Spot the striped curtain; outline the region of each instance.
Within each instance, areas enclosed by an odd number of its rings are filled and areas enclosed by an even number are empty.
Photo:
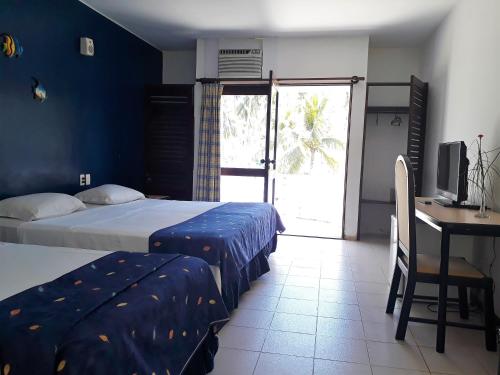
[[[223,86],[217,83],[203,84],[201,111],[198,156],[197,181],[195,195],[195,200],[202,201],[220,201],[220,104],[223,88]]]

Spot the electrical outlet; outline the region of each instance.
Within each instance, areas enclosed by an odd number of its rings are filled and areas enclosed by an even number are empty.
[[[90,185],[91,185],[91,176],[90,174],[86,174],[85,177],[85,181],[87,186]]]
[[[85,186],[86,182],[86,178],[85,174],[80,174],[80,186]]]

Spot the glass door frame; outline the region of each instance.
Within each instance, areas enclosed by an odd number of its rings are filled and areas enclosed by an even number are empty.
[[[275,161],[269,158],[270,152],[271,117],[272,95],[272,88],[271,84],[272,80],[269,80],[269,83],[255,84],[254,83],[248,84],[234,83],[236,84],[224,84],[222,95],[258,95],[267,96],[266,130],[265,147],[265,153],[261,162],[264,168],[249,168],[227,167],[221,167],[221,176],[257,177],[263,177],[263,201],[268,203],[270,196],[269,192],[270,170],[270,163],[275,165]]]
[[[285,236],[305,237],[331,239],[344,239],[345,235],[345,220],[347,193],[348,170],[349,160],[349,152],[353,95],[353,86],[365,78],[354,76],[351,78],[290,78],[278,79],[274,81],[274,85],[283,87],[290,86],[342,86],[349,87],[349,108],[348,113],[347,136],[345,155],[345,168],[343,200],[342,227],[341,238],[337,238],[284,233]],[[277,155],[276,154],[277,147],[276,147],[278,127],[277,128],[278,116],[279,90],[276,94],[275,122],[276,120],[274,159],[276,160]],[[274,205],[275,191],[275,182],[273,177],[272,198],[272,202]],[[272,91],[273,81],[274,80],[270,79],[270,87]],[[276,169],[276,163],[274,163],[274,169]]]
[[[355,76],[349,77],[315,78],[274,78],[272,69],[269,75],[269,80],[262,80],[262,83],[255,83],[257,80],[249,80],[249,84],[242,79],[234,79],[234,83],[229,80],[219,80],[224,83],[223,95],[267,95],[266,145],[265,150],[265,159],[262,159],[264,168],[233,168],[221,167],[221,175],[226,176],[257,177],[263,177],[264,181],[263,198],[265,202],[271,201],[274,205],[275,186],[274,171],[276,167],[277,148],[276,145],[278,134],[278,118],[279,90],[276,90],[276,95],[275,108],[273,108],[272,98],[275,88],[282,86],[350,86],[350,91],[347,133],[345,169],[342,223],[342,240],[345,236],[345,221],[349,159],[349,153],[353,97],[353,86],[360,81],[365,81],[364,77]],[[269,159],[270,154],[271,120],[274,111],[274,141],[273,160]],[[304,237],[325,238],[330,237],[306,236]],[[272,171],[270,165],[273,164]]]

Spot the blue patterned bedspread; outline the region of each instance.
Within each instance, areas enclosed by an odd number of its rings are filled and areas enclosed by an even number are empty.
[[[181,253],[201,258],[211,265],[220,267],[222,276],[222,287],[232,277],[239,277],[239,271],[248,264],[258,253],[272,242],[278,232],[283,232],[285,229],[277,211],[271,204],[263,203],[226,203],[184,222],[160,230],[152,234],[149,239],[149,248],[151,252],[160,253]]]
[[[188,361],[211,329],[219,330],[229,317],[209,268],[205,261],[187,256],[114,252],[48,283],[27,290],[0,302],[0,374],[20,374],[180,374]]]

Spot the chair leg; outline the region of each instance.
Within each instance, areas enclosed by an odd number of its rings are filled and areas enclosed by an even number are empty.
[[[485,290],[484,298],[485,328],[485,334],[486,346],[488,351],[496,351],[497,347],[496,336],[496,319],[495,315],[494,308],[493,287],[491,282],[490,284]]]
[[[410,278],[408,278],[403,298],[403,301],[400,315],[396,333],[395,340],[404,340],[406,333],[410,314],[416,282]]]
[[[402,271],[401,270],[396,261],[396,263],[391,284],[390,291],[387,304],[386,311],[387,314],[393,314],[395,306],[395,304],[400,283]]]
[[[463,286],[458,286],[459,304],[460,319],[467,319],[469,318],[468,299],[467,291],[467,287]]]

